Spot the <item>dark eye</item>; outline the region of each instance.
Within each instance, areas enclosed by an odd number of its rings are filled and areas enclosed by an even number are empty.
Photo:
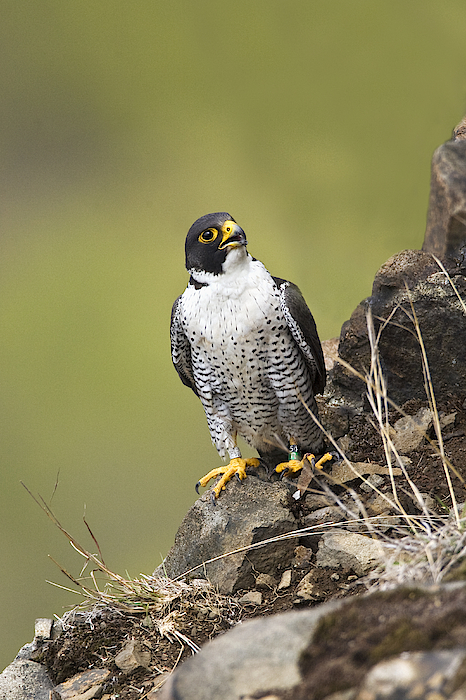
[[[203,243],[208,243],[214,241],[217,236],[218,232],[214,229],[208,229],[205,231],[203,231],[200,235],[198,240]]]

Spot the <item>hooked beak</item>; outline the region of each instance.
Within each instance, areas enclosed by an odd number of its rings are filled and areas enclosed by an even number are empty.
[[[233,248],[247,245],[246,235],[241,227],[235,222],[227,219],[221,228],[222,240],[218,248],[220,250],[229,247]]]

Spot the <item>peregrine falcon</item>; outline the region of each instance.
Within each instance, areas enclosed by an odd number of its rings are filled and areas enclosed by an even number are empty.
[[[189,229],[185,243],[186,267],[190,276],[186,291],[174,302],[171,319],[171,349],[173,363],[183,383],[192,389],[202,402],[212,441],[223,459],[228,452],[229,465],[212,470],[195,485],[205,486],[211,478],[223,475],[211,493],[216,498],[235,473],[240,480],[246,478],[246,467],[258,467],[260,459],[242,459],[237,443],[238,434],[256,451],[269,470],[297,472],[303,465],[300,453],[321,453],[323,446],[323,435],[310,414],[318,412],[314,395],[323,391],[326,380],[324,358],[314,319],[298,287],[286,280],[271,276],[263,264],[248,253],[245,233],[229,213],[219,212],[200,217]],[[289,461],[284,461],[288,450]]]

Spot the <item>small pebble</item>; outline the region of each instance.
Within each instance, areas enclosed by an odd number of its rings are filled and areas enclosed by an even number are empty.
[[[240,598],[238,602],[243,605],[261,605],[262,601],[262,593],[259,591],[253,590],[248,592]]]
[[[302,600],[312,600],[314,596],[314,584],[313,579],[315,575],[313,570],[303,577],[298,586],[296,592],[297,599],[302,602]]]
[[[375,474],[371,474],[373,475],[368,476],[366,482],[361,483],[361,489],[366,492],[371,492],[375,489],[371,488],[373,487],[379,488],[384,482],[384,480],[382,476]]]
[[[54,623],[53,619],[45,618],[39,618],[35,620],[35,633],[34,635],[36,639],[51,639],[52,633],[52,628]]]
[[[283,573],[279,584],[277,590],[281,590],[287,588],[291,585],[292,573],[293,572],[289,569],[290,570],[285,570]]]
[[[295,548],[294,553],[293,566],[296,568],[306,568],[309,564],[312,558],[313,554],[312,550],[301,545],[299,545]]]
[[[127,642],[121,651],[116,656],[114,660],[115,664],[125,673],[129,673],[141,665],[147,669],[150,663],[151,656],[150,652],[141,650],[141,646],[136,640],[132,640]]]
[[[274,589],[277,583],[275,579],[269,574],[264,573],[260,573],[256,579],[256,587],[259,589]]]

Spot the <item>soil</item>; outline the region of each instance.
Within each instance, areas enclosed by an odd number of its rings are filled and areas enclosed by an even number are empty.
[[[36,659],[46,665],[54,682],[60,683],[78,673],[91,668],[106,668],[112,671],[102,690],[103,696],[132,700],[157,696],[157,689],[169,673],[198,647],[247,618],[258,617],[319,604],[332,599],[353,596],[366,592],[366,582],[350,570],[317,568],[315,563],[316,538],[306,537],[297,543],[292,569],[291,585],[279,588],[280,574],[273,580],[257,579],[254,590],[260,590],[263,599],[259,605],[240,600],[248,591],[241,590],[230,596],[221,596],[203,585],[196,591],[190,583],[172,598],[168,607],[157,613],[148,606],[146,612],[136,612],[129,607],[99,603],[92,607],[75,609],[64,618],[64,631],[57,639],[46,644],[36,655]],[[320,698],[312,686],[314,675],[323,687],[325,678],[338,677],[341,687],[350,687],[378,658],[391,639],[393,653],[398,653],[400,628],[403,624],[403,601],[396,601],[396,594],[380,593],[360,600],[357,629],[338,613],[319,630],[315,642],[303,656],[301,663],[304,680],[302,686],[283,698]],[[430,497],[430,508],[443,515],[452,507],[451,497],[440,458],[425,439],[423,444],[409,455],[408,474],[420,491]],[[442,431],[446,455],[458,471],[451,477],[458,503],[466,502],[466,494],[462,479],[466,482],[466,397],[445,397],[437,409],[445,415],[456,413],[455,421]],[[385,464],[382,442],[368,415],[364,413],[350,417],[348,456],[352,461]],[[138,641],[139,649],[150,652],[150,663],[129,673],[123,672],[115,663],[115,658],[130,640]],[[318,475],[309,485],[309,493],[293,506],[303,518],[316,508],[309,506],[322,491],[322,477]],[[416,648],[420,638],[430,636],[421,626],[426,613],[425,602],[421,604],[419,620],[404,636],[409,648]],[[361,480],[356,479],[342,486],[332,486],[332,490],[342,498],[352,489],[362,501],[368,501],[368,492],[361,488]],[[400,477],[399,498],[407,512],[419,514],[419,510],[406,487],[405,477]],[[446,648],[454,638],[454,624],[449,631],[436,632],[436,648]],[[297,588],[305,575],[312,574],[312,595],[301,597]],[[403,406],[403,412],[413,416],[426,403],[411,401]],[[390,614],[381,622],[380,609],[388,610],[382,596],[391,596]],[[460,607],[451,614],[466,625],[465,613],[459,614]],[[390,416],[391,426],[401,415],[394,410]],[[389,478],[379,489],[391,493]],[[434,616],[437,603],[433,599],[428,617]],[[345,616],[355,615],[349,605],[345,610]],[[352,638],[348,637],[350,628],[356,631]],[[166,625],[167,616],[176,625]],[[306,673],[309,668],[314,669],[312,677]],[[461,607],[466,610],[466,599]],[[315,676],[316,666],[321,671]],[[363,627],[367,634],[360,634]]]

